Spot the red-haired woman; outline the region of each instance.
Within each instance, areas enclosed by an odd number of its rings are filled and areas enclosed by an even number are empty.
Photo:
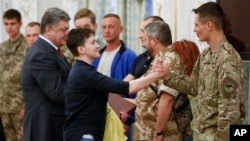
[[[191,75],[193,68],[199,55],[200,54],[199,49],[195,42],[183,39],[184,40],[177,41],[173,43],[173,46],[175,50],[180,56],[184,63],[186,68],[186,73],[189,75]],[[195,115],[196,110],[197,102],[195,98],[195,97],[188,95],[188,99],[189,98],[192,111],[193,117],[195,117],[196,113]],[[183,138],[183,141],[190,141],[192,140],[192,136],[187,136]],[[193,127],[193,122],[191,122],[191,126]]]

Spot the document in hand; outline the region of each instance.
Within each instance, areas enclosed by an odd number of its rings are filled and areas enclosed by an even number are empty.
[[[109,96],[108,104],[109,102],[109,104],[118,116],[119,118],[120,116],[120,112],[125,110],[125,112],[126,110],[128,114],[130,114],[135,111],[136,107],[136,105],[123,98],[121,95],[110,93]]]

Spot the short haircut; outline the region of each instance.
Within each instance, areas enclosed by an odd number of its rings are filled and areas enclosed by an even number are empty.
[[[192,41],[183,39],[184,40],[177,41],[173,43],[173,47],[175,51],[179,54],[185,65],[186,69],[188,75],[191,75],[193,68],[196,62],[199,55],[200,54],[199,49],[196,43]]]
[[[94,13],[90,10],[87,8],[83,8],[79,10],[78,10],[74,17],[74,21],[76,21],[78,19],[85,17],[89,17],[91,19],[91,23],[94,24],[96,24],[96,17]]]
[[[45,27],[47,26],[52,27],[57,26],[60,21],[68,21],[70,20],[70,16],[64,11],[58,8],[54,8],[56,7],[47,9],[42,18],[41,25],[41,33],[43,34],[45,31]]]
[[[222,29],[224,24],[223,22],[224,14],[223,10],[219,4],[215,2],[208,2],[204,4],[197,8],[192,10],[195,14],[199,14],[199,19],[203,24],[209,21],[212,21],[210,22],[214,23],[216,29],[218,30]]]
[[[40,23],[38,22],[33,21],[33,22],[28,23],[26,27],[30,27],[39,26],[40,28]]]
[[[69,32],[66,42],[66,44],[68,48],[74,56],[78,56],[79,55],[78,50],[77,48],[82,45],[85,45],[86,41],[91,35],[95,35],[95,31],[89,28],[81,28],[77,29],[71,29]]]
[[[14,9],[8,9],[8,10],[4,12],[3,17],[3,19],[15,19],[19,22],[20,22],[22,17],[21,16],[20,12],[18,10]]]
[[[105,15],[104,14],[103,19],[110,17],[113,17],[118,19],[120,22],[120,18],[119,15],[111,13]]]
[[[172,37],[170,28],[168,24],[164,22],[160,21],[154,21],[156,22],[152,22],[145,26],[145,28],[144,28],[147,33],[148,38],[156,37],[161,44],[165,46],[171,45],[172,43]]]
[[[160,21],[164,22],[164,20],[159,16],[151,16],[147,17],[143,20],[145,21],[149,19],[152,19],[152,22],[156,21]]]

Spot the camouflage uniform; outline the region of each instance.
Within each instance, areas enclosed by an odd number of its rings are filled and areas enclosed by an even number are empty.
[[[69,63],[71,64],[71,67],[74,63],[74,57],[72,53],[70,51],[66,45],[64,46],[61,47],[61,48],[64,54],[64,55]]]
[[[7,141],[21,141],[22,139],[21,132],[21,128],[22,122],[19,118],[19,113],[21,109],[22,109],[24,104],[23,101],[21,83],[20,85],[21,77],[21,70],[22,66],[28,47],[28,46],[25,41],[25,39],[23,35],[21,35],[16,41],[12,42],[8,40],[0,44],[0,84],[1,88],[0,89],[0,113],[2,120],[5,133]]]
[[[145,88],[137,93],[136,101],[137,105],[136,112],[135,130],[134,135],[134,140],[137,141],[141,140],[146,141],[148,141],[153,140],[154,136],[153,135],[153,131],[155,130],[155,126],[157,118],[158,105],[160,98],[161,91],[162,92],[166,92],[174,96],[174,97],[178,96],[179,92],[175,90],[164,85],[163,84],[163,79],[159,79],[159,80],[151,84],[151,85],[157,92],[157,93],[149,86]],[[158,59],[158,58],[162,58],[162,60],[167,60],[169,63],[172,70],[173,71],[179,74],[184,74],[185,68],[183,63],[179,56],[175,51],[174,53],[172,46],[168,46],[156,56],[152,63]],[[164,128],[163,141],[181,141],[182,139],[182,134],[178,129],[174,114],[172,112],[167,122],[166,123]],[[152,73],[152,64],[149,69],[145,74],[146,75]],[[168,108],[172,108],[170,107],[165,107]]]
[[[181,76],[174,74],[170,74],[169,79],[167,83],[169,86],[181,91],[181,92],[188,93],[194,95],[198,94],[196,99],[198,99],[196,116],[194,128],[195,133],[194,141],[229,141],[229,124],[241,124],[245,114],[244,97],[244,78],[245,72],[244,68],[243,63],[239,55],[229,42],[224,38],[224,39],[220,41],[215,50],[211,53],[210,47],[206,50],[200,55],[194,68],[191,77],[185,76]]]

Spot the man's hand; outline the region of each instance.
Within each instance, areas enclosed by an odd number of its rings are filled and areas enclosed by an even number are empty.
[[[162,61],[162,59],[157,59],[153,64],[153,72],[156,72],[160,73],[161,77],[165,77],[163,78],[166,79],[167,81],[170,68],[169,65],[166,61]]]

